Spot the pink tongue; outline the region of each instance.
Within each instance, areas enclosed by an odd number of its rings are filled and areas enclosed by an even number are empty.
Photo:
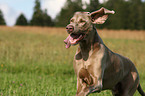
[[[66,43],[66,48],[69,48],[71,45],[70,41],[68,40],[72,37],[69,35],[64,41],[65,45]]]

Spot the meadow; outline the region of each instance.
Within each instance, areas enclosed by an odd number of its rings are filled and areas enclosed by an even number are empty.
[[[75,53],[77,46],[74,46],[68,49],[65,48],[63,41],[68,35],[64,28],[58,28],[36,27],[10,27],[0,26],[0,96],[75,96],[76,90],[76,77],[73,68],[73,57]],[[103,29],[105,30],[98,30],[99,35],[101,36],[105,44],[112,50],[129,58],[133,61],[137,68],[140,76],[140,82],[143,89],[145,91],[145,52],[145,31],[120,30],[109,30]],[[111,96],[111,92],[107,90],[100,93],[88,95],[91,96]],[[137,91],[134,96],[140,96]]]

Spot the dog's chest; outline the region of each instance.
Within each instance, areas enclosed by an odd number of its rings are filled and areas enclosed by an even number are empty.
[[[90,74],[94,74],[93,70],[92,72],[94,64],[90,64],[90,60],[85,61],[82,59],[80,60],[75,60],[74,66],[75,72],[78,74],[76,75],[80,74],[80,70],[84,69]],[[85,74],[83,73],[81,72],[81,74]]]
[[[81,60],[77,60],[75,61],[76,63],[76,67],[88,69],[89,66],[91,66],[90,61],[91,60],[84,61],[82,58]]]
[[[84,68],[90,73],[94,74],[94,71],[96,74],[96,71],[93,70],[98,70],[98,72],[101,67],[102,67],[103,63],[102,65],[103,62],[100,62],[103,60],[104,54],[104,50],[105,52],[104,46],[101,46],[100,50],[99,51],[91,52],[89,53],[92,53],[88,55],[87,60],[84,59],[81,53],[82,52],[78,52],[75,56],[74,63],[74,68],[76,72],[77,73],[78,73],[80,69]]]
[[[94,57],[90,57],[86,60],[82,59],[84,58],[78,59],[80,60],[75,59],[74,68],[76,72],[76,73],[80,73],[79,72],[82,68],[86,69],[89,73],[93,75],[95,71],[94,70],[100,69],[101,65],[100,60],[102,59],[98,58],[97,57],[96,59],[97,55],[92,56]]]

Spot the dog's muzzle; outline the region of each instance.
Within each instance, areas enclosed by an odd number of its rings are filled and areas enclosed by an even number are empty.
[[[67,30],[68,34],[72,33],[74,31],[74,27],[71,25],[67,25],[66,28],[66,32]]]

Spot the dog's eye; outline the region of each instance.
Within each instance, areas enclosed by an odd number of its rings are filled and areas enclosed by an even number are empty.
[[[70,23],[73,23],[74,21],[74,19],[72,19],[71,18]]]
[[[82,19],[80,19],[79,22],[81,23],[85,23],[86,21]]]

